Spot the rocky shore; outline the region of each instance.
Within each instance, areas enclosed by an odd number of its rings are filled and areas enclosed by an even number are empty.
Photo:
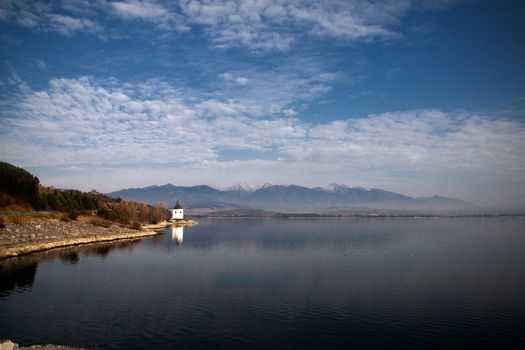
[[[85,348],[75,348],[67,346],[55,345],[35,345],[27,347],[21,347],[16,343],[13,342],[9,340],[0,340],[0,350],[82,350]]]
[[[139,230],[113,225],[106,227],[95,225],[87,221],[72,221],[68,222],[48,220],[36,220],[20,224],[10,223],[6,223],[4,228],[0,228],[0,260],[55,248],[97,242],[104,242],[122,239],[134,239],[154,235],[159,233],[149,230]]]

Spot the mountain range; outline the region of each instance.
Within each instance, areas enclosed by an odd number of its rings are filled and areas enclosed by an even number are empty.
[[[156,185],[142,188],[130,188],[108,193],[109,196],[145,202],[152,204],[160,202],[171,208],[177,200],[193,212],[207,212],[231,210],[247,210],[289,213],[340,213],[384,210],[399,211],[450,212],[470,212],[477,208],[472,204],[462,200],[438,196],[416,198],[380,189],[368,189],[337,184],[331,184],[325,187],[311,188],[295,185],[247,184],[246,183],[223,189],[214,188],[206,185],[192,186],[177,186],[170,184],[160,186]]]

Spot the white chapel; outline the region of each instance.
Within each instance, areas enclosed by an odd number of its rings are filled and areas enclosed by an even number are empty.
[[[171,215],[171,219],[174,220],[184,219],[183,213],[183,209],[184,210],[181,204],[177,201],[173,209],[170,209]]]

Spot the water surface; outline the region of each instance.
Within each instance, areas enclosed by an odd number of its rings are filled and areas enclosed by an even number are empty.
[[[525,218],[424,218],[399,219],[310,220],[202,220],[198,226],[183,230],[167,229],[166,234],[140,240],[63,249],[0,262],[0,336],[24,344],[53,343],[109,349],[264,348],[458,348],[518,348],[525,344]]]

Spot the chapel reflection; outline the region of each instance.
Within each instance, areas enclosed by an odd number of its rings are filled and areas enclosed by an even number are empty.
[[[174,226],[168,229],[167,230],[167,235],[171,240],[173,243],[174,241],[176,245],[180,245],[183,243],[183,239],[184,229],[183,227]]]

